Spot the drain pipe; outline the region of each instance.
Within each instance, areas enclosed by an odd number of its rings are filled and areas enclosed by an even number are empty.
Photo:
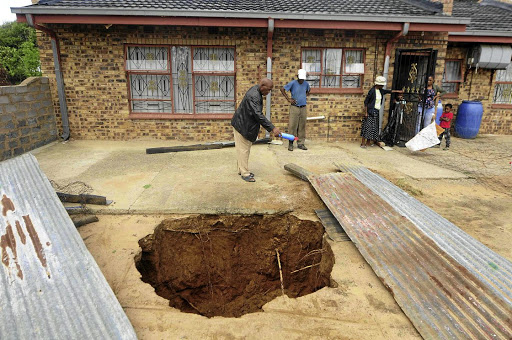
[[[26,14],[26,18],[28,25],[36,29],[46,33],[50,36],[53,55],[54,64],[57,86],[61,116],[63,132],[61,136],[62,139],[67,140],[70,138],[70,134],[68,114],[67,104],[66,103],[65,90],[60,63],[60,51],[57,37],[54,31],[48,28],[34,23],[33,15],[29,14]]]
[[[267,78],[272,80],[272,47],[273,41],[274,23],[274,19],[270,18],[268,20],[268,24],[267,47]],[[270,121],[271,101],[271,92],[266,97],[266,118]],[[269,138],[270,134],[267,130],[266,133],[266,138]]]
[[[387,41],[385,53],[385,58],[383,75],[387,80],[388,78],[390,59],[392,45],[401,37],[407,35],[409,30],[410,23],[406,22],[408,23],[403,23],[403,27],[401,31],[389,40]],[[384,110],[385,99],[383,96],[381,106],[379,114],[379,133],[382,129],[382,122]],[[387,89],[387,85],[383,87]]]

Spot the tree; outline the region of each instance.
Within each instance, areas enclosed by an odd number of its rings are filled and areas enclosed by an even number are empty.
[[[23,23],[11,22],[0,25],[0,69],[4,69],[7,74],[8,81],[12,84],[18,84],[28,77],[41,75],[40,67],[39,52],[37,48],[37,43],[35,29]]]

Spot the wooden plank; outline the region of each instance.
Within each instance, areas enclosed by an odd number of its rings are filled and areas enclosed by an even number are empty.
[[[74,203],[90,204],[103,205],[107,205],[106,197],[102,196],[92,195],[81,194],[81,195],[66,194],[66,193],[57,192],[57,194],[61,202]]]
[[[206,150],[219,149],[227,147],[234,147],[236,143],[232,142],[215,142],[213,143],[197,144],[185,146],[163,147],[154,148],[150,148],[146,149],[146,154],[168,153],[175,152],[193,151]],[[265,144],[270,142],[272,140],[269,138],[261,138],[263,139],[258,139],[252,144]]]

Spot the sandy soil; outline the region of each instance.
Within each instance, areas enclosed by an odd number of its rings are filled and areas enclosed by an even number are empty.
[[[151,233],[164,218],[180,218],[186,215],[101,215],[99,222],[80,227],[79,231],[115,293],[141,339],[334,339],[419,339],[418,333],[351,242],[330,242],[335,258],[332,277],[336,285],[296,299],[280,297],[263,306],[264,312],[252,313],[239,318],[207,317],[182,312],[168,306],[168,301],[156,295],[153,288],[140,280],[140,273],[136,270],[133,258],[139,250],[138,240]],[[475,238],[506,258],[512,261],[512,224],[510,220],[512,213],[512,136],[481,136],[474,140],[453,139],[451,150],[432,149],[419,153],[411,153],[405,149],[396,149],[387,153],[381,150],[362,150],[351,144],[329,144],[330,148],[339,148],[343,155],[336,158],[363,165],[383,176],[408,192]],[[311,210],[325,207],[306,182],[290,179],[286,192],[294,192],[294,198],[285,206],[300,218],[316,219]],[[438,176],[426,173],[424,177],[415,175],[423,169],[410,169],[404,173],[397,171],[390,165],[405,159],[418,161],[445,169],[465,176]],[[304,156],[301,162],[311,170],[319,172],[336,171],[331,162],[317,162]],[[269,181],[270,185],[279,185],[279,179]],[[275,151],[276,155],[287,152],[283,149]],[[328,150],[324,158],[329,158]]]

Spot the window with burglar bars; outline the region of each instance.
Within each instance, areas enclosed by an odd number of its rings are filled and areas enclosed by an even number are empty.
[[[510,63],[505,70],[497,70],[496,73],[495,90],[494,92],[493,103],[498,104],[508,104],[512,105],[512,63]]]
[[[130,109],[132,113],[149,113],[170,114],[188,115],[221,114],[233,114],[235,109],[235,49],[231,47],[154,46],[136,46],[132,45],[126,47],[126,69],[128,76]]]
[[[364,50],[360,49],[313,48],[315,49],[302,49],[302,68],[306,70],[307,74],[307,80],[313,89],[323,89],[327,90],[342,89],[362,89],[364,70]]]
[[[445,60],[445,68],[443,76],[442,84],[442,88],[446,91],[446,94],[452,94],[457,95],[459,91],[459,87],[462,80],[462,60]]]

